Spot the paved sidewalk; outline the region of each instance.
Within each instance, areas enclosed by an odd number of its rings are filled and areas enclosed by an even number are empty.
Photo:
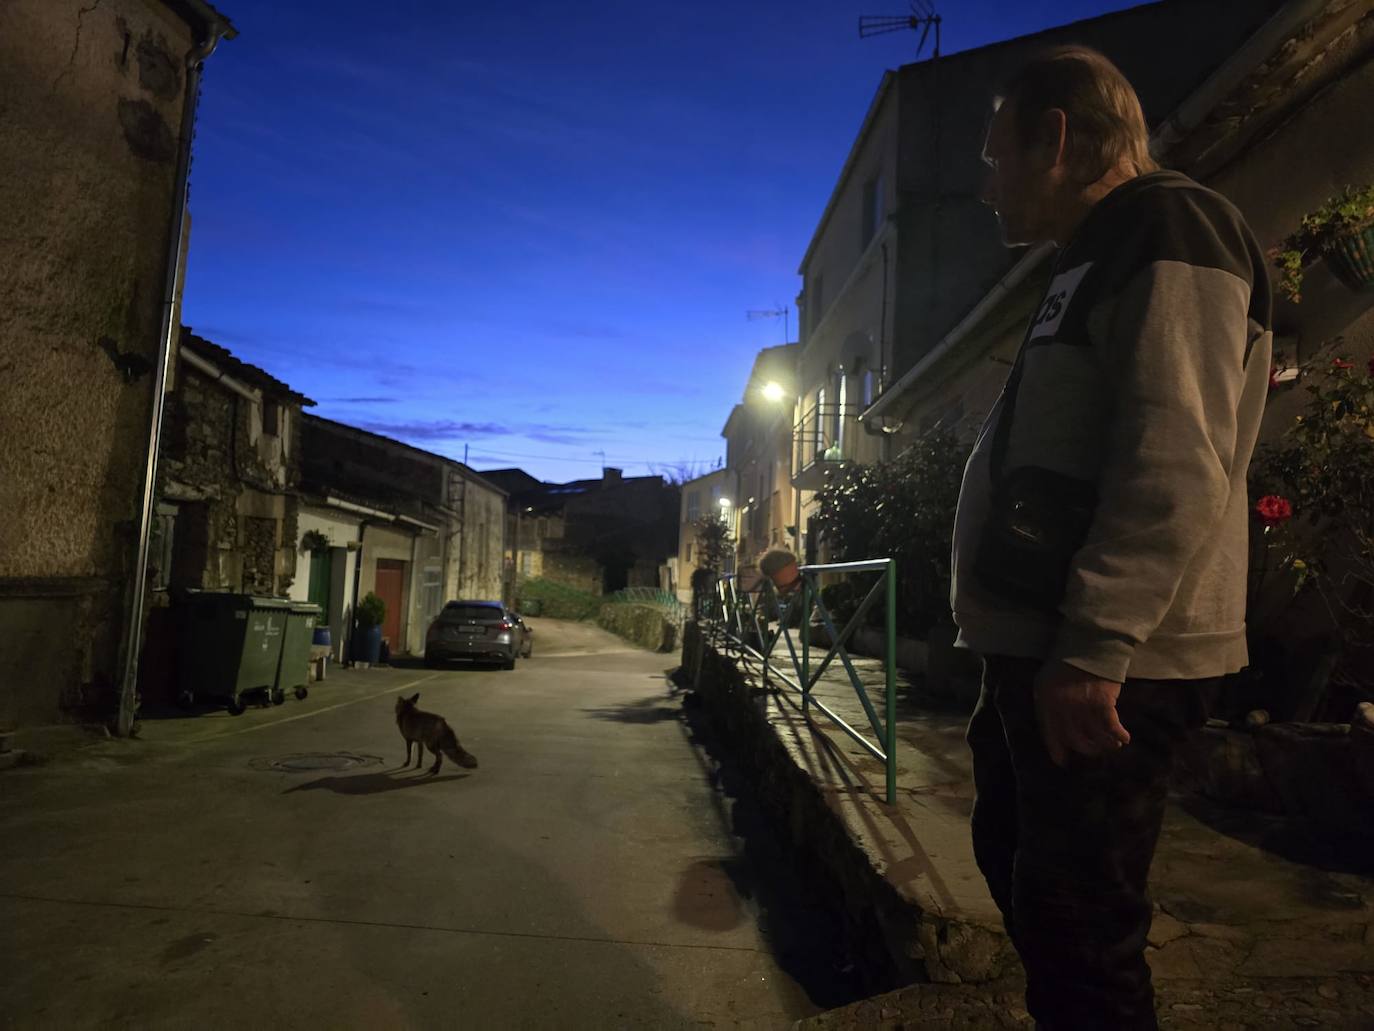
[[[1147,957],[1161,986],[1161,1016],[1170,1027],[1217,1027],[1222,1013],[1250,1003],[1273,1010],[1254,1026],[1283,1026],[1288,1017],[1311,1016],[1310,1006],[1345,1006],[1346,1023],[1294,1024],[1290,1026],[1374,1027],[1374,877],[1345,870],[1277,818],[1226,810],[1192,799],[1175,799],[1168,811],[1151,879],[1157,909]],[[948,922],[971,930],[968,953],[944,964],[925,957],[931,980],[953,982],[1018,973],[1015,964],[989,958],[983,934],[1001,934],[1000,919],[975,864],[967,823],[973,796],[970,758],[963,740],[967,714],[918,705],[911,684],[898,684],[898,803],[892,808],[883,803],[885,769],[817,711],[808,722],[793,704],[801,699],[785,687],[766,695],[766,717],[796,764],[806,773],[875,869],[909,905]],[[870,724],[838,660],[815,690],[815,695],[856,729],[872,735]],[[882,667],[876,659],[853,659],[880,716],[886,703]],[[757,683],[759,665],[747,662],[740,668]],[[996,1026],[975,1021],[968,1024],[933,1023],[928,1026]],[[1278,1011],[1290,1003],[1297,1011],[1286,1016]]]

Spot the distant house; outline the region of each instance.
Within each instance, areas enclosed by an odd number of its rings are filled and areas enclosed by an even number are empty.
[[[673,568],[675,572],[673,587],[680,602],[690,603],[692,599],[692,576],[701,565],[697,534],[698,521],[709,516],[731,520],[728,508],[723,508],[720,503],[722,499],[735,500],[726,493],[731,476],[727,469],[721,468],[682,484],[677,553]]]
[[[519,469],[487,470],[480,475],[510,492],[508,556],[517,590],[521,580],[538,577],[596,594],[610,593],[628,586],[662,587],[662,569],[677,550],[678,488],[666,483],[661,476],[625,477],[620,469],[607,468],[601,478],[545,484]]]
[[[752,568],[761,553],[771,547],[788,547],[802,554],[803,527],[799,526],[801,488],[793,486],[793,477],[799,470],[794,467],[792,414],[796,395],[798,344],[787,344],[763,349],[756,357],[750,376],[721,433],[726,441],[727,498],[730,503],[725,512],[736,541],[737,569],[742,572]],[[817,437],[803,452],[813,463],[824,446]]]
[[[5,300],[0,306],[0,365],[4,378],[4,403],[0,407],[0,499],[8,520],[0,542],[0,726],[119,716],[116,727],[127,733],[133,718],[133,684],[124,678],[137,656],[142,620],[134,590],[152,483],[145,482],[160,391],[160,361],[178,331],[165,302],[177,298],[185,234],[185,179],[199,79],[199,58],[236,30],[204,0],[131,0],[102,4],[84,0],[4,0],[0,7],[0,209],[5,213],[0,248]]]
[[[383,635],[394,653],[422,653],[426,628],[447,601],[462,598],[500,600],[503,595],[507,493],[464,464],[362,429],[309,415],[303,421],[302,508],[300,522],[303,570],[291,589],[291,597],[320,604],[332,629],[336,652],[343,654],[356,600],[373,591],[387,604]]]

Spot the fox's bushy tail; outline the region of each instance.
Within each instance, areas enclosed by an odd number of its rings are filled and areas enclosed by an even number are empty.
[[[446,757],[460,766],[468,769],[477,768],[479,764],[477,758],[466,750],[459,744],[454,744],[444,749]]]

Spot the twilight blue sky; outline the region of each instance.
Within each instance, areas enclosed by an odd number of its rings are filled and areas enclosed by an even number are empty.
[[[918,38],[909,33],[859,40],[859,14],[905,14],[908,0],[778,0],[571,4],[332,0],[215,0],[241,31],[207,63],[192,173],[193,230],[183,321],[320,402],[316,412],[462,459],[479,469],[516,465],[551,481],[599,475],[601,459],[636,475],[690,461],[707,468],[724,452],[719,433],[758,349],[783,341],[780,321],[746,321],[745,311],[791,304],[799,289],[796,269],[884,69],[909,61]],[[943,3],[945,54],[1134,4],[1130,0],[964,0]]]

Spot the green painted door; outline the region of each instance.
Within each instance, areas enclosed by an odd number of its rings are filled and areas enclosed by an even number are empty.
[[[310,552],[308,600],[320,608],[320,624],[327,624],[331,591],[332,555],[329,548]]]

